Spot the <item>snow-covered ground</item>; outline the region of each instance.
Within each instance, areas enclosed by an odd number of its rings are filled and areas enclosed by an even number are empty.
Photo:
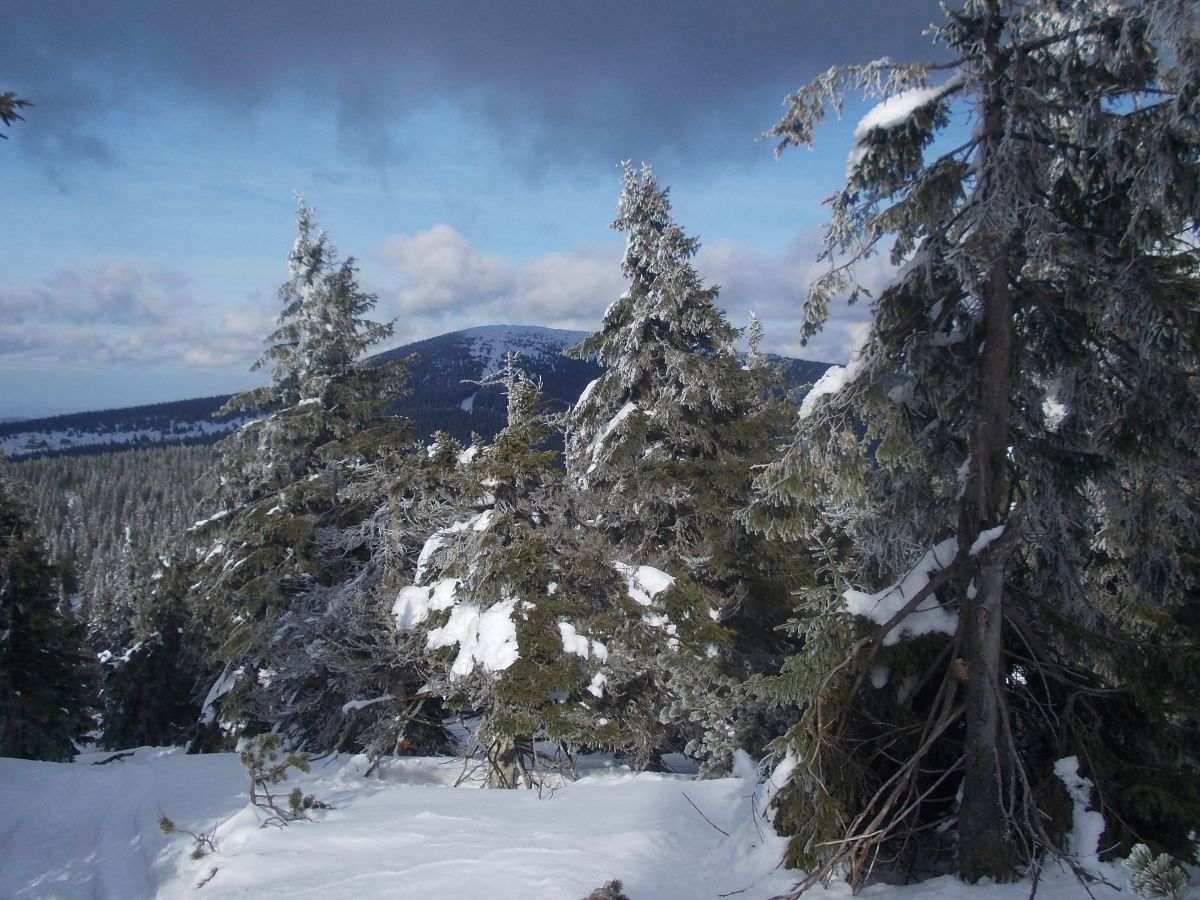
[[[741,777],[702,781],[683,775],[633,774],[611,762],[593,761],[581,779],[539,792],[479,790],[475,781],[454,787],[465,769],[456,758],[408,758],[391,761],[368,778],[363,758],[346,756],[314,764],[311,774],[295,776],[281,791],[296,785],[335,807],[285,828],[261,827],[263,812],[248,805],[245,773],[234,755],[187,756],[179,749],[140,748],[130,757],[101,766],[91,765],[108,754],[85,753],[72,765],[0,759],[0,897],[10,900],[33,898],[267,898],[458,898],[576,900],[617,877],[631,900],[706,900],[730,896],[742,900],[764,900],[792,888],[796,874],[776,867],[784,845],[754,808],[763,805],[766,786],[756,785],[751,765],[740,766]],[[863,898],[1017,900],[1029,897],[1029,884],[969,888],[945,877],[906,889],[875,885],[861,892]],[[1087,897],[1087,891],[1052,864],[1036,894],[1044,900]],[[214,834],[217,852],[193,861],[189,836],[164,836],[155,823],[165,814],[181,829]],[[844,884],[809,894],[817,900],[850,897]],[[1092,884],[1096,900],[1131,896]],[[1124,873],[1112,866],[1107,879],[1125,886]]]

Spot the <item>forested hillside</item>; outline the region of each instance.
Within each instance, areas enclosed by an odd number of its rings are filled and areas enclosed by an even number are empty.
[[[218,396],[128,408],[76,413],[35,419],[22,419],[0,423],[0,451],[12,458],[59,455],[91,455],[117,450],[166,444],[183,445],[211,442],[240,426],[244,419],[229,415],[214,415],[229,397]]]
[[[25,488],[36,528],[44,541],[49,559],[59,568],[64,590],[74,612],[99,632],[95,636],[97,650],[112,650],[128,641],[149,598],[152,583],[180,554],[180,537],[197,518],[216,487],[211,472],[220,454],[212,445],[159,447],[76,457],[38,458],[7,464],[11,479]]]
[[[413,360],[407,391],[388,408],[389,413],[411,419],[415,434],[427,440],[440,431],[466,443],[474,433],[490,440],[503,426],[505,401],[499,385],[479,383],[502,367],[506,352],[520,353],[522,369],[542,382],[544,395],[555,412],[569,408],[602,369],[593,359],[568,358],[562,352],[584,338],[586,333],[534,326],[493,325],[462,330],[407,344],[370,357],[364,364],[377,365],[412,356]],[[230,398],[229,394],[177,402],[0,423],[0,449],[11,459],[90,455],[161,445],[185,445],[214,442],[244,424],[250,416],[216,413]],[[800,359],[773,357],[791,386],[798,389],[813,384],[828,369],[828,364]]]

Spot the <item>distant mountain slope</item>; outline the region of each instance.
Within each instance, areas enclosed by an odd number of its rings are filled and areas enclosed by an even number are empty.
[[[491,325],[452,332],[387,351],[367,360],[371,364],[416,354],[407,394],[393,410],[413,420],[415,433],[424,438],[442,430],[466,443],[473,432],[490,439],[504,424],[506,404],[500,385],[481,387],[476,383],[503,367],[507,352],[519,352],[519,365],[534,378],[542,378],[544,394],[554,410],[569,408],[587,384],[602,372],[595,362],[567,358],[561,351],[580,342],[588,333],[535,326]],[[12,459],[32,455],[94,453],[160,444],[209,442],[238,427],[246,418],[211,418],[229,397],[225,395],[159,404],[0,423],[0,450]],[[815,383],[829,364],[778,357],[792,386]]]
[[[473,328],[442,335],[392,350],[373,358],[381,362],[414,354],[418,357],[411,374],[408,395],[396,406],[396,412],[413,420],[416,432],[424,437],[442,430],[465,442],[474,432],[490,438],[504,425],[506,402],[500,385],[481,387],[475,383],[503,368],[507,352],[520,353],[518,364],[532,377],[542,379],[544,393],[553,409],[566,409],[601,371],[597,363],[567,358],[562,351],[582,340],[588,333],[532,326],[495,325]]]
[[[33,455],[73,453],[80,454],[102,452],[161,444],[192,444],[212,441],[240,426],[247,418],[230,414],[219,418],[213,415],[228,399],[228,395],[216,396],[126,408],[75,413],[36,419],[25,419],[0,423],[0,451],[11,458]]]

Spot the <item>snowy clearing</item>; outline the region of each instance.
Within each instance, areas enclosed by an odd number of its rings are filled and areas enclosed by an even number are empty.
[[[794,886],[796,873],[776,868],[784,843],[753,810],[764,805],[766,795],[747,761],[737,768],[741,776],[703,782],[684,775],[635,774],[607,759],[590,761],[582,779],[544,792],[481,790],[472,783],[454,789],[464,767],[458,758],[394,759],[369,778],[364,758],[347,756],[314,764],[312,774],[293,778],[280,793],[295,785],[334,806],[286,828],[260,827],[262,812],[247,805],[245,773],[233,754],[186,756],[181,749],[140,748],[130,757],[101,766],[91,765],[109,754],[85,753],[72,765],[0,759],[0,896],[10,900],[53,898],[247,898],[276,897],[349,898],[527,898],[577,900],[615,877],[632,900],[706,900],[731,893],[742,900],[765,900]],[[909,887],[871,886],[860,894],[865,898],[1016,900],[1029,895],[1029,884],[967,888],[951,878]],[[162,835],[155,822],[165,814],[181,829],[214,834],[218,852],[190,860],[191,837]],[[1052,864],[1037,893],[1046,900],[1086,897],[1083,887]],[[844,884],[810,894],[818,900],[850,897]],[[1106,865],[1105,878],[1124,887],[1124,872]],[[1129,895],[1092,885],[1097,900]]]

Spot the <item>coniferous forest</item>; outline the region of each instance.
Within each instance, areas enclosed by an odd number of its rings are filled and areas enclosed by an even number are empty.
[[[819,331],[837,296],[869,306],[871,326],[854,358],[799,393],[761,348],[762,325],[734,326],[694,260],[698,249],[649,165],[623,164],[613,228],[624,237],[624,290],[570,356],[599,363],[601,374],[567,411],[553,411],[515,353],[490,377],[508,404],[494,438],[423,437],[391,408],[407,392],[412,358],[362,363],[393,329],[371,318],[375,301],[301,199],[275,329],[262,344],[267,386],[233,397],[222,411],[255,417],[219,444],[4,463],[0,500],[0,755],[64,761],[87,739],[110,749],[185,744],[194,754],[230,750],[252,736],[272,733],[289,753],[472,756],[493,788],[525,787],[591,753],[613,753],[637,770],[662,770],[670,753],[690,756],[703,776],[729,773],[739,750],[776,768],[785,782],[770,810],[801,891],[820,883],[952,873],[971,883],[1028,877],[1053,858],[1078,868],[1069,840],[1081,808],[1067,771],[1089,784],[1106,858],[1161,854],[1195,863],[1200,791],[1200,33],[1191,0],[968,2],[935,31],[949,61],[935,66],[884,61],[834,67],[787,98],[785,114],[769,132],[780,154],[821,140],[820,123],[854,94],[880,101],[857,129],[843,187],[827,201],[826,274],[803,286],[807,338]],[[898,274],[872,297],[857,285],[856,263],[889,254]]]

